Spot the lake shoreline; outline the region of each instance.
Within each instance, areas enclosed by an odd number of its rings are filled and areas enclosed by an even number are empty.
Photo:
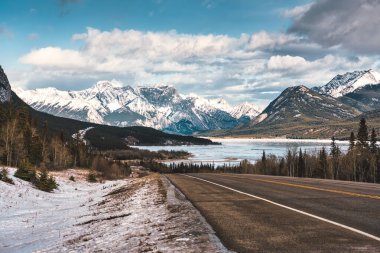
[[[238,165],[243,159],[253,163],[262,157],[263,151],[268,155],[272,154],[281,157],[285,156],[288,151],[297,152],[301,149],[306,152],[312,153],[317,152],[324,147],[329,152],[331,140],[299,139],[285,139],[283,138],[269,139],[235,138],[212,138],[212,140],[221,142],[221,145],[216,146],[200,145],[193,146],[189,145],[179,146],[139,146],[136,148],[147,149],[151,151],[168,150],[180,151],[181,150],[191,153],[191,157],[184,159],[161,161],[168,164],[184,162],[185,163],[199,163],[215,164],[216,166],[225,164]],[[348,141],[336,141],[337,145],[341,146],[343,153],[348,147]]]

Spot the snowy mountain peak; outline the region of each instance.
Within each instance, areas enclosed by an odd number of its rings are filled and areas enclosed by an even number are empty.
[[[116,88],[120,88],[123,87],[122,83],[116,80],[110,80],[112,81],[104,80],[103,81],[99,81],[93,86],[90,89],[101,91],[108,90]]]
[[[380,84],[380,74],[372,69],[361,71],[348,72],[342,75],[337,75],[329,82],[324,86],[312,88],[316,91],[322,94],[329,95],[333,97],[340,97],[345,95],[367,85],[374,84]]]
[[[246,109],[241,109],[236,113],[239,117],[235,117],[231,114],[234,108],[229,105],[224,99],[206,99],[196,95],[188,96],[182,95],[172,86],[166,85],[144,86],[139,86],[136,88],[129,86],[120,87],[117,82],[111,81],[100,81],[90,88],[80,91],[61,91],[54,88],[48,88],[32,90],[26,90],[18,89],[16,92],[23,100],[37,110],[64,117],[97,123],[121,126],[129,126],[136,125],[152,127],[178,133],[190,134],[195,131],[212,130],[216,129],[231,128],[239,124],[240,117],[246,114],[250,118],[257,114],[254,110]]]
[[[0,67],[0,103],[2,103],[10,101],[11,93],[11,87],[10,85],[7,77],[1,66]]]
[[[208,100],[211,105],[218,109],[229,112],[233,109],[232,108],[225,99],[221,98],[215,98],[217,99],[212,99]]]
[[[256,117],[260,114],[261,110],[257,105],[251,103],[245,102],[245,103],[238,105],[232,108],[231,115],[236,118],[240,118],[246,116],[252,119]]]

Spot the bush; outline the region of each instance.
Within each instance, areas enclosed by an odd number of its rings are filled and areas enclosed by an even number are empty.
[[[90,170],[88,175],[87,177],[87,181],[93,183],[97,182],[96,174],[95,171],[91,170]]]
[[[36,172],[36,171],[25,166],[21,166],[21,167],[17,169],[15,173],[15,177],[17,177],[25,181],[31,182],[32,184],[36,186],[36,188],[43,191],[50,192],[58,188],[58,185],[53,177],[48,175],[48,173],[46,169],[42,170],[38,176]]]
[[[25,181],[31,182],[33,183],[37,178],[37,176],[35,170],[28,168],[28,166],[22,165],[16,171],[14,175],[16,177],[21,179]]]
[[[42,170],[39,175],[39,176],[35,182],[34,184],[39,190],[47,192],[52,192],[53,190],[58,188],[58,184],[57,183],[53,177],[48,175],[47,170]]]
[[[38,178],[34,184],[37,188],[43,191],[50,192],[54,191],[53,190],[58,188],[58,186],[55,180],[52,176],[48,176],[47,170],[42,170]]]
[[[74,176],[71,175],[69,178],[69,180],[70,180],[74,182],[75,182],[75,180]]]
[[[13,180],[12,179],[8,177],[8,171],[4,168],[3,168],[0,173],[0,181],[2,181],[10,184],[14,184]]]

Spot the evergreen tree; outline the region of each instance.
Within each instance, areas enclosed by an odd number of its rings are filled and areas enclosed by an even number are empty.
[[[261,159],[264,164],[266,161],[266,155],[265,150],[263,150],[262,157],[262,159]]]
[[[330,151],[330,155],[334,157],[335,156],[336,156],[338,148],[336,144],[336,141],[334,135],[331,139],[331,143],[330,147],[331,145]]]
[[[262,159],[261,159],[263,166],[263,174],[266,174],[266,160],[267,162],[265,150],[263,150]]]
[[[366,120],[363,118],[361,118],[359,125],[358,133],[357,135],[358,143],[361,148],[368,148],[368,128],[366,124]]]
[[[341,152],[339,147],[337,145],[335,139],[335,137],[332,137],[331,148],[330,155],[331,153],[332,158],[333,176],[334,179],[336,179],[338,178],[339,170],[339,157]]]
[[[327,155],[325,147],[322,147],[322,148],[319,154],[319,165],[321,170],[320,177],[327,178],[327,170],[328,166]]]
[[[376,154],[377,150],[378,150],[377,143],[377,136],[376,132],[374,128],[372,128],[372,130],[370,138],[370,149],[371,153]]]
[[[349,149],[347,150],[352,151],[353,151],[355,147],[355,136],[354,132],[351,132],[349,140]]]
[[[298,177],[303,177],[305,173],[305,165],[304,156],[302,151],[300,148],[299,152],[298,161]]]

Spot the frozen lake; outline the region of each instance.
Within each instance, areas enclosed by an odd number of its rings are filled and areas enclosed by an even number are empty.
[[[211,138],[213,141],[222,143],[222,145],[214,146],[197,146],[193,145],[189,146],[139,146],[136,148],[151,150],[151,151],[166,150],[184,150],[194,155],[189,160],[185,160],[184,162],[203,163],[215,163],[216,165],[229,164],[235,164],[240,162],[241,160],[246,159],[250,161],[254,161],[262,156],[263,151],[265,151],[267,155],[272,154],[279,156],[284,156],[288,149],[306,150],[308,152],[312,152],[319,151],[324,145],[329,153],[331,140],[319,140],[311,139],[307,140],[305,139],[301,140],[287,139],[219,139]],[[344,152],[348,147],[348,141],[337,141],[338,147],[339,145]]]

